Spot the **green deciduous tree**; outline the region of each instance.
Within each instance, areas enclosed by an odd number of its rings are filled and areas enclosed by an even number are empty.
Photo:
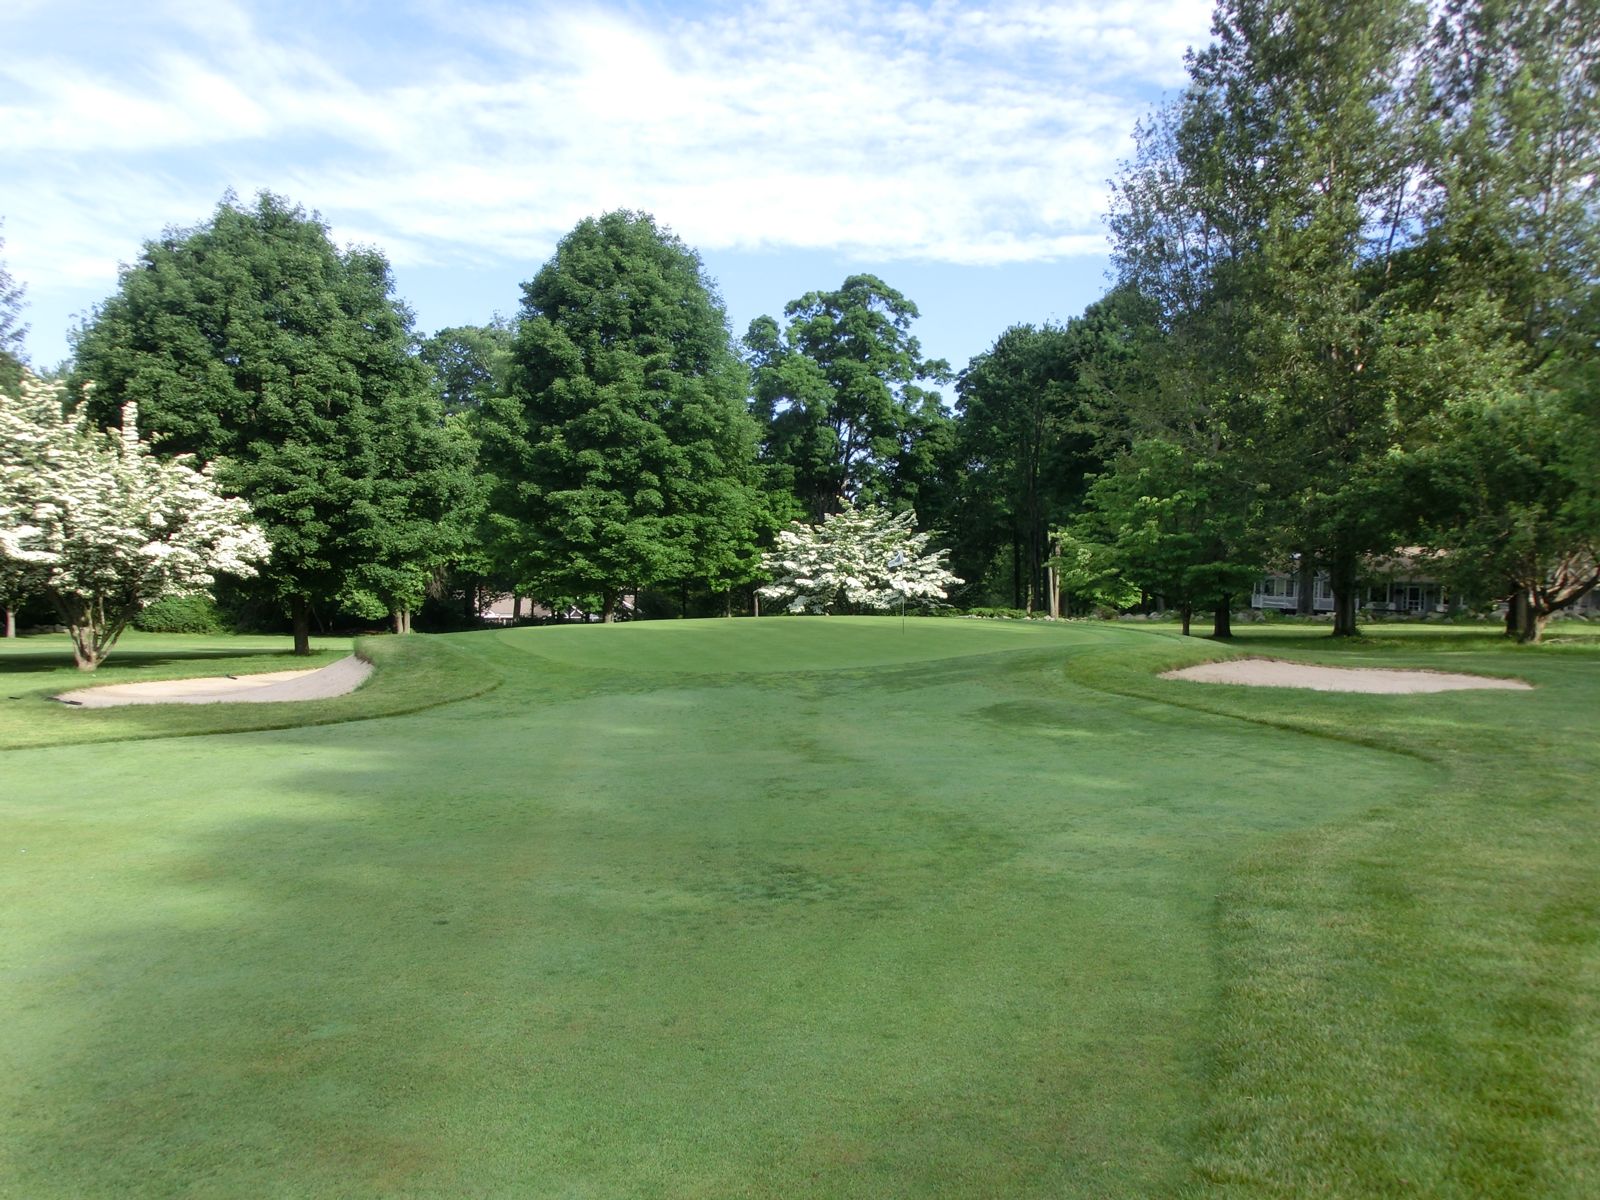
[[[837,509],[844,500],[904,505],[916,499],[920,473],[933,469],[933,460],[920,449],[925,440],[942,436],[948,421],[937,393],[919,384],[949,382],[948,363],[924,359],[910,328],[918,313],[916,305],[874,275],[849,276],[838,290],[811,292],[786,305],[784,327],[768,315],[753,320],[744,339],[752,372],[754,410],[763,427],[763,457],[774,469],[775,481],[813,521]]]
[[[1195,455],[1173,441],[1147,439],[1136,442],[1089,490],[1088,505],[1077,526],[1086,539],[1108,546],[1125,579],[1179,610],[1187,635],[1194,610],[1210,609],[1214,615],[1213,636],[1224,637],[1231,634],[1230,614],[1240,597],[1248,594],[1267,554],[1260,494],[1249,481],[1229,472],[1230,458],[1221,454]]]
[[[349,604],[360,610],[411,603],[414,579],[442,552],[437,523],[459,481],[437,468],[447,450],[438,431],[443,420],[424,365],[412,354],[410,313],[394,299],[388,265],[376,250],[335,248],[322,222],[279,197],[263,193],[251,207],[226,199],[209,222],[194,228],[169,230],[122,273],[118,291],[76,336],[77,370],[100,383],[90,409],[103,420],[124,402],[138,403],[141,423],[162,453],[190,453],[216,465],[218,481],[248,500],[276,548],[262,581],[293,617],[296,653],[308,653],[312,606]]]
[[[15,394],[20,388],[25,360],[23,345],[28,327],[20,318],[24,305],[25,286],[14,279],[6,267],[4,260],[0,258],[0,388]],[[0,237],[0,251],[4,250],[5,240]]]
[[[431,370],[446,413],[476,412],[490,396],[503,393],[511,363],[511,353],[515,332],[511,322],[498,316],[481,326],[468,325],[444,328],[422,341],[418,353]]]
[[[1255,478],[1273,483],[1284,550],[1300,551],[1329,571],[1336,598],[1335,634],[1354,633],[1357,593],[1365,557],[1390,550],[1406,519],[1386,467],[1405,440],[1412,415],[1394,401],[1414,391],[1402,368],[1427,369],[1404,309],[1406,296],[1389,285],[1395,260],[1415,236],[1419,84],[1415,72],[1427,13],[1419,0],[1369,0],[1332,6],[1309,0],[1224,0],[1216,11],[1213,46],[1189,59],[1190,85],[1178,102],[1141,131],[1140,154],[1120,183],[1113,221],[1121,278],[1160,303],[1173,368],[1168,389],[1194,398],[1192,421],[1235,463],[1248,454]]]
[[[1600,584],[1600,487],[1595,466],[1600,450],[1600,364],[1600,209],[1595,190],[1600,171],[1600,8],[1580,0],[1453,0],[1442,7],[1429,58],[1436,89],[1424,237],[1411,269],[1440,327],[1436,340],[1453,348],[1449,394],[1429,428],[1430,438],[1412,461],[1429,496],[1422,537],[1442,552],[1444,569],[1457,585],[1480,596],[1509,595],[1509,630],[1524,641],[1537,641],[1550,614]]]
[[[218,572],[248,577],[269,554],[269,544],[242,500],[222,496],[208,466],[198,471],[183,461],[157,458],[136,434],[136,413],[131,405],[124,410],[121,430],[101,431],[84,415],[65,414],[61,385],[44,385],[27,375],[18,397],[0,395],[0,569],[11,563],[31,574],[29,585],[48,595],[71,635],[78,668],[94,671],[143,604],[160,597],[210,588]]]
[[[957,409],[961,499],[948,521],[970,544],[984,540],[974,526],[991,530],[978,570],[984,570],[997,558],[1009,558],[1014,607],[1058,615],[1057,590],[1051,582],[1050,559],[1062,553],[1050,531],[1062,527],[1080,507],[1088,478],[1101,469],[1110,426],[1119,426],[1123,417],[1111,391],[1129,388],[1125,360],[1133,353],[1132,306],[1128,295],[1117,291],[1064,326],[1016,326],[1003,333],[989,350],[973,358],[959,378]]]
[[[756,429],[745,407],[747,375],[733,350],[724,312],[696,254],[644,213],[615,212],[582,222],[562,240],[553,259],[526,285],[507,396],[490,399],[481,413],[485,460],[495,478],[493,505],[520,578],[551,602],[598,601],[607,620],[614,616],[617,596],[626,589],[689,581],[720,588],[753,578],[758,567],[757,537],[768,521],[755,470]]]

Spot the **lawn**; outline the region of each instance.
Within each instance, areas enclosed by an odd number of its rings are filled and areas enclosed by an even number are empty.
[[[1156,626],[828,618],[658,623],[365,640],[379,673],[351,697],[298,705],[76,712],[40,698],[80,679],[46,670],[48,640],[1,649],[0,791],[0,1196],[514,1197],[1067,1196],[1592,1196],[1600,1193],[1600,997],[1599,640],[1572,631],[1547,648],[1515,649],[1474,630],[1387,627],[1342,648],[1306,629],[1251,627],[1227,648]],[[1387,697],[1209,687],[1156,679],[1161,667],[1236,653],[1516,674],[1538,690]],[[105,677],[173,675],[287,665],[252,642],[161,638],[118,650]]]

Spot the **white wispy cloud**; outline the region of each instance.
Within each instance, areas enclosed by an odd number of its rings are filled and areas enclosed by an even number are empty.
[[[130,15],[110,6],[94,13],[119,53],[79,62],[64,47],[34,46],[0,66],[0,165],[10,264],[20,277],[89,282],[169,222],[202,220],[225,187],[274,189],[323,212],[339,236],[378,243],[401,265],[538,259],[581,216],[619,206],[649,209],[693,245],[720,248],[829,248],[875,258],[916,257],[963,264],[1018,262],[1101,251],[1105,182],[1128,151],[1131,126],[1158,90],[1181,84],[1183,48],[1205,40],[1210,5],[1203,0],[860,4],[828,0],[716,6],[678,17],[634,8],[455,5],[374,11],[370,22],[281,29],[269,19],[269,7],[219,1]],[[36,27],[42,7],[0,19],[0,36]]]

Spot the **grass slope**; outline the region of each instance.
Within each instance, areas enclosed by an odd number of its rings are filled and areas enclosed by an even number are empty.
[[[350,639],[317,639],[310,657],[294,657],[283,637],[129,634],[124,635],[109,660],[91,675],[75,670],[65,635],[28,637],[0,646],[0,749],[211,734],[345,722],[406,713],[479,694],[499,683],[441,639],[362,638],[354,647]],[[349,695],[317,701],[263,704],[136,706],[88,710],[60,704],[53,696],[75,688],[142,681],[314,669],[349,655],[353,648],[380,668],[371,681]]]
[[[393,719],[101,746],[73,744],[90,714],[22,704],[0,735],[64,744],[5,753],[0,927],[0,1196],[407,1196],[1586,1195],[1596,1191],[1594,815],[1596,656],[1584,647],[1501,655],[1470,635],[1372,640],[1342,652],[1399,665],[1481,666],[1531,678],[1540,691],[1395,698],[1211,689],[1153,679],[1156,668],[1216,654],[1219,647],[1117,626],[825,620],[700,621],[371,641],[393,659],[355,696],[423,703],[385,691],[411,666],[450,695],[496,690]],[[117,736],[199,732],[198,718],[148,708]],[[1245,647],[1338,659],[1326,644],[1270,632]],[[227,729],[230,707],[195,710]]]

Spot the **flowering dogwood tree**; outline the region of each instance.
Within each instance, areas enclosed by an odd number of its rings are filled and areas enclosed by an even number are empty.
[[[828,515],[817,525],[794,524],[777,534],[777,545],[765,556],[764,567],[774,582],[757,590],[761,597],[782,603],[789,613],[829,613],[842,604],[859,609],[888,610],[903,603],[931,603],[946,598],[950,589],[963,581],[948,570],[944,551],[926,552],[932,534],[914,531],[915,513],[908,510],[897,515],[876,509],[858,509],[848,503],[843,511]]]
[[[61,386],[25,376],[17,398],[0,394],[0,565],[29,578],[31,586],[51,599],[72,637],[77,667],[90,672],[98,666],[130,620],[145,603],[165,595],[208,589],[218,572],[249,577],[271,550],[244,501],[221,496],[208,468],[198,471],[182,460],[160,460],[138,439],[135,407],[124,408],[121,430],[102,431],[63,411]]]

